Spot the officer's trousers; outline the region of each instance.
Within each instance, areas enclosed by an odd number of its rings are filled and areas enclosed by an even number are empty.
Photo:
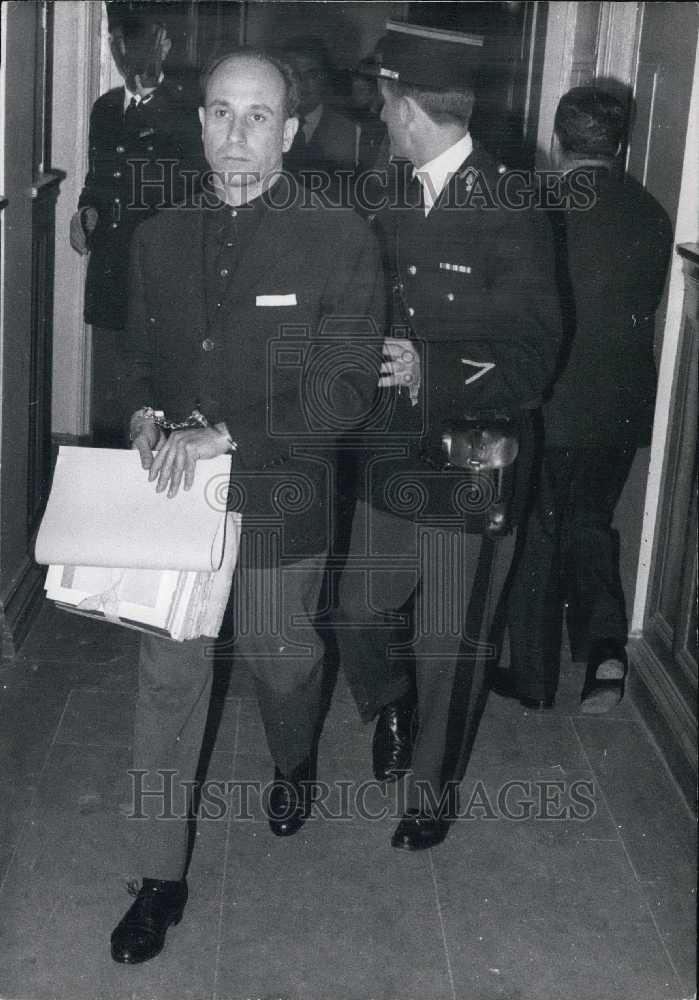
[[[408,808],[422,808],[439,799],[448,783],[461,781],[475,734],[487,668],[497,660],[498,646],[492,626],[514,549],[513,534],[496,542],[459,530],[453,523],[421,525],[357,502],[348,557],[339,587],[339,606],[335,628],[341,663],[362,716],[367,721],[383,706],[415,687],[419,722],[406,798]]]
[[[92,358],[91,426],[93,446],[124,448],[127,429],[125,421],[130,415],[123,412],[122,393],[128,370],[122,351],[124,330],[93,326],[91,346]]]
[[[185,869],[188,833],[187,817],[206,723],[212,683],[215,650],[245,662],[252,670],[272,759],[284,774],[288,774],[312,751],[320,719],[324,644],[309,620],[316,614],[324,580],[326,556],[321,555],[283,567],[254,568],[238,567],[234,578],[229,609],[233,623],[230,636],[222,636],[215,646],[211,638],[177,642],[144,633],[141,640],[133,754],[134,801],[130,812],[138,833],[140,872],[146,877],[171,880],[181,879]],[[259,777],[266,782],[272,775]]]
[[[625,645],[628,631],[623,590],[620,582],[618,534],[612,527],[612,519],[635,455],[635,448],[546,448],[535,506],[520,539],[521,545],[508,602],[508,618],[513,682],[519,694],[539,700],[554,696],[558,684],[564,605],[573,659],[585,659],[596,642],[609,639]]]

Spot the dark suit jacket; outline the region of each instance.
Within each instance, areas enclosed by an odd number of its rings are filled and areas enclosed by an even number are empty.
[[[85,184],[79,200],[79,208],[91,206],[98,211],[98,225],[91,238],[85,299],[85,320],[91,324],[116,329],[124,328],[126,322],[129,245],[136,226],[160,207],[181,200],[184,190],[183,170],[199,173],[206,169],[201,143],[196,96],[185,87],[166,79],[126,122],[124,114],[124,87],[116,88],[101,96],[94,104],[90,118],[89,163]]]
[[[170,420],[184,419],[196,405],[212,423],[225,421],[239,448],[234,458],[234,489],[247,526],[284,523],[284,555],[293,558],[321,550],[329,543],[328,496],[333,491],[336,442],[370,417],[377,386],[380,346],[374,321],[382,323],[384,306],[378,247],[367,225],[351,211],[309,207],[307,198],[302,209],[296,202],[284,208],[268,207],[229,284],[214,322],[207,322],[203,209],[164,211],[138,228],[132,246],[131,301],[124,347],[131,374],[127,390],[126,413],[148,404],[163,409]],[[284,181],[274,190],[276,200]]]
[[[419,405],[412,407],[405,391],[400,394],[393,425],[396,434],[411,429],[410,461],[415,471],[442,463],[441,438],[445,426],[468,415],[508,414],[522,424],[523,448],[519,469],[523,484],[528,481],[529,413],[539,405],[553,371],[560,344],[560,319],[555,283],[552,241],[547,219],[543,213],[509,210],[497,201],[498,169],[479,144],[444,190],[426,219],[422,206],[415,204],[419,183],[404,184],[413,167],[397,165],[392,172],[387,206],[375,217],[383,232],[384,249],[396,284],[396,322],[403,322],[418,341],[423,366]],[[378,499],[382,490],[373,490]]]
[[[558,279],[564,316],[565,338],[558,374],[545,410],[546,444],[556,447],[631,446],[650,443],[656,380],[653,352],[654,314],[662,297],[672,245],[672,229],[665,210],[631,177],[621,178],[604,169],[598,170],[594,186],[594,203],[588,209],[551,213],[557,244]]]
[[[338,170],[353,170],[355,166],[357,132],[355,123],[324,104],[323,113],[308,143],[301,143],[299,135],[285,158],[285,168],[295,173],[312,172],[326,172],[330,174]]]

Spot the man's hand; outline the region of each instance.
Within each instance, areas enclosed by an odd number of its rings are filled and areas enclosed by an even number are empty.
[[[87,207],[78,211],[72,216],[70,224],[70,242],[73,249],[81,255],[89,254],[88,239],[89,235],[93,232],[97,224],[98,218],[98,214],[96,209],[92,207]]]
[[[140,455],[142,468],[147,470],[151,468],[154,460],[152,452],[161,450],[167,439],[163,431],[151,417],[145,418],[142,411],[136,411],[131,418],[130,427],[130,436],[132,443],[132,448],[138,450]]]
[[[158,480],[156,488],[157,492],[167,491],[167,497],[174,497],[178,491],[184,475],[184,489],[189,490],[193,484],[196,462],[201,459],[210,459],[222,454],[230,453],[232,440],[225,429],[221,430],[219,425],[214,427],[185,429],[172,432],[164,445],[160,447],[150,467],[149,481]]]
[[[405,386],[416,390],[420,383],[420,362],[415,343],[409,340],[393,338],[385,338],[383,346],[383,359],[380,370],[379,387]]]

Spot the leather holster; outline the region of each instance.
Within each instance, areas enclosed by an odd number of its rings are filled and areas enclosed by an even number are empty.
[[[510,512],[515,480],[515,464],[519,449],[518,429],[516,421],[504,414],[491,417],[468,416],[460,420],[452,422],[444,428],[442,435],[442,450],[445,469],[461,469],[480,478],[487,501],[484,532],[490,538],[500,537],[509,531]]]

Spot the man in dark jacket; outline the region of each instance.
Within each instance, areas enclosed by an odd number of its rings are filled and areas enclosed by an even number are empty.
[[[537,502],[531,517],[509,605],[511,675],[496,682],[496,689],[520,698],[528,707],[551,707],[557,688],[564,600],[567,604],[568,630],[574,659],[587,659],[587,671],[581,699],[584,713],[608,712],[623,696],[626,666],[627,621],[618,565],[618,537],[610,524],[638,446],[650,444],[656,379],[653,354],[654,314],[662,298],[672,241],[671,225],[664,210],[631,176],[624,176],[619,156],[626,135],[627,113],[623,104],[611,95],[587,86],[569,91],[561,100],[554,120],[561,162],[571,189],[584,173],[589,196],[586,205],[551,214],[556,238],[558,282],[565,323],[565,339],[557,375],[545,409],[545,452]]]
[[[374,770],[378,779],[393,780],[410,767],[406,790],[407,809],[394,834],[393,846],[411,851],[432,847],[445,838],[475,727],[486,667],[498,653],[491,632],[496,608],[513,550],[512,524],[526,494],[530,409],[537,406],[552,373],[560,342],[550,233],[545,219],[497,204],[498,168],[468,134],[473,98],[471,79],[483,39],[396,22],[379,44],[383,112],[393,155],[404,160],[389,172],[383,207],[375,206],[397,297],[394,336],[387,341],[381,391],[396,398],[395,415],[388,432],[369,439],[347,563],[341,583],[339,642],[343,665],[363,719],[377,718],[374,742]],[[488,522],[498,503],[499,471],[479,468],[477,447],[466,462],[452,456],[475,426],[483,429],[478,441],[520,434],[510,526]]]
[[[133,241],[129,319],[125,336],[129,375],[126,396],[133,442],[155,487],[166,497],[191,484],[195,463],[234,451],[231,503],[242,512],[243,534],[233,586],[234,633],[229,645],[252,669],[275,772],[268,806],[270,827],[277,836],[294,835],[308,815],[321,710],[323,644],[314,625],[324,581],[326,556],[333,533],[332,508],[337,438],[371,417],[379,374],[379,353],[371,317],[383,315],[383,290],[378,249],[369,228],[350,210],[327,210],[303,198],[294,179],[281,172],[282,152],[290,147],[297,126],[295,81],[287,67],[259,51],[242,50],[221,58],[208,72],[205,107],[200,109],[205,149],[215,186],[197,207],[161,213],[138,228]],[[133,767],[144,774],[144,786],[156,792],[171,773],[180,802],[176,818],[158,821],[158,803],[146,795],[139,827],[143,884],[136,900],[112,935],[112,956],[121,963],[148,961],[162,949],[168,925],[179,920],[186,902],[187,807],[199,757],[212,684],[211,640],[197,639],[179,643],[145,634],[141,641]],[[181,426],[165,438],[166,420]]]
[[[125,12],[111,17],[110,46],[116,64],[126,83],[97,99],[90,118],[89,163],[85,183],[70,229],[71,244],[77,252],[89,255],[85,296],[85,321],[92,325],[92,427],[94,444],[119,446],[122,432],[119,422],[119,392],[125,374],[121,346],[126,321],[129,249],[135,228],[158,209],[173,205],[184,197],[187,189],[196,190],[204,165],[197,111],[197,96],[189,87],[166,78],[161,66],[171,47],[164,22],[152,14],[129,11],[124,4]]]
[[[299,110],[299,127],[293,143],[284,160],[285,169],[305,177],[323,174],[332,176],[337,170],[352,171],[356,162],[356,131],[354,123],[349,118],[333,109],[330,102],[331,88],[330,79],[332,67],[326,47],[320,39],[310,36],[291,39],[283,47],[283,58],[290,63],[297,76],[300,91]]]

